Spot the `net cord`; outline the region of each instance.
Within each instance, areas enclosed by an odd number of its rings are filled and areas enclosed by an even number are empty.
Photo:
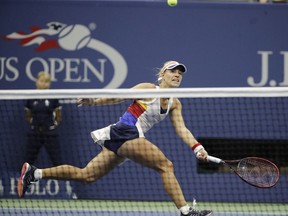
[[[138,98],[150,98],[159,97],[163,98],[167,97],[186,98],[214,98],[221,97],[219,98],[240,97],[288,97],[288,87],[227,87],[223,88],[182,88],[152,89],[129,89],[125,88],[119,89],[59,89],[37,90],[36,89],[30,90],[23,89],[21,90],[0,90],[0,100],[31,99],[61,98],[65,99],[86,98],[131,98],[129,99]]]

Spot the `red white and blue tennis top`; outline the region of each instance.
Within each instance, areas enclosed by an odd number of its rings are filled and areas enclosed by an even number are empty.
[[[121,122],[128,125],[135,126],[137,127],[139,133],[139,137],[144,137],[144,133],[145,133],[150,129],[157,123],[163,120],[169,113],[171,107],[173,103],[173,98],[170,98],[168,104],[167,110],[162,110],[160,102],[160,98],[154,98],[153,100],[149,101],[136,100],[132,103],[128,109],[120,119],[120,123]]]
[[[134,100],[127,110],[116,124],[113,124],[101,129],[96,130],[91,132],[91,136],[95,142],[106,147],[113,141],[113,143],[118,142],[122,143],[127,140],[129,140],[140,137],[146,137],[143,135],[157,123],[163,120],[168,115],[171,108],[173,104],[173,98],[169,98],[167,110],[163,110],[161,107],[160,98],[155,98],[150,101]]]

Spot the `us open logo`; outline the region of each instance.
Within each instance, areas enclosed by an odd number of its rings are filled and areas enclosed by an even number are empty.
[[[79,24],[68,25],[60,22],[48,22],[46,28],[32,27],[31,30],[33,32],[27,34],[19,32],[14,32],[5,36],[4,39],[13,40],[19,40],[21,46],[27,47],[30,46],[36,46],[35,51],[38,52],[43,52],[52,49],[60,49],[72,52],[76,52],[82,49],[91,49],[101,54],[106,58],[98,60],[101,65],[100,70],[96,69],[88,59],[77,60],[82,63],[87,71],[82,77],[81,80],[78,76],[78,82],[89,82],[88,74],[88,70],[94,74],[100,82],[104,82],[104,71],[105,63],[107,60],[111,62],[114,70],[113,76],[111,80],[104,88],[117,88],[125,81],[128,72],[127,63],[123,57],[116,49],[105,43],[92,37],[91,30],[96,29],[96,24],[90,24],[89,29],[87,26]],[[32,64],[36,62],[42,64],[42,67],[51,73],[52,81],[56,79],[56,72],[62,71],[67,63],[66,61],[59,58],[50,58],[49,61],[54,61],[49,63],[44,59],[36,57],[28,61],[26,65],[26,74],[31,80],[35,80],[30,69]],[[56,62],[59,66],[56,69],[50,66],[56,65]],[[69,82],[69,76],[65,78],[65,82]],[[17,72],[17,67],[12,71]],[[10,63],[13,59],[8,59]],[[17,63],[19,59],[14,59]],[[74,79],[70,82],[76,82]],[[15,80],[16,78],[17,73],[15,73]],[[66,68],[66,74],[68,73]]]

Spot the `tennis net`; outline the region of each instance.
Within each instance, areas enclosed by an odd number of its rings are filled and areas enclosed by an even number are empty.
[[[182,104],[182,113],[187,127],[210,154],[227,160],[238,159],[250,156],[263,157],[273,162],[279,167],[281,176],[277,185],[269,189],[259,189],[246,184],[225,168],[215,164],[199,162],[191,151],[177,135],[168,117],[145,134],[146,138],[159,147],[169,160],[173,162],[175,174],[189,203],[195,198],[198,202],[211,203],[212,208],[217,204],[217,210],[231,212],[241,209],[247,213],[247,208],[240,203],[250,203],[254,205],[264,203],[261,207],[262,214],[279,215],[288,213],[287,209],[280,212],[271,212],[271,203],[287,203],[288,196],[285,191],[287,187],[288,159],[287,155],[288,145],[288,88],[282,87],[274,88],[204,88],[160,89],[106,89],[44,90],[0,90],[0,116],[3,127],[0,131],[1,153],[0,197],[4,206],[0,211],[7,212],[3,199],[9,199],[7,208],[18,208],[16,200],[14,205],[10,199],[18,199],[17,192],[17,183],[22,165],[26,161],[28,149],[27,144],[31,137],[31,129],[26,119],[24,106],[27,106],[27,100],[34,100],[59,99],[62,109],[62,119],[57,129],[58,147],[39,138],[39,151],[31,151],[36,155],[32,164],[40,168],[45,168],[60,164],[67,164],[83,168],[90,160],[101,152],[102,148],[91,140],[90,132],[117,122],[135,98],[163,98],[178,97]],[[63,200],[68,199],[107,201],[113,200],[113,211],[121,210],[134,211],[133,206],[129,206],[129,200],[139,210],[155,212],[160,215],[159,211],[166,211],[167,202],[171,204],[170,199],[163,188],[159,173],[128,160],[99,180],[88,185],[77,182],[52,179],[46,179],[33,184],[26,193],[24,199],[59,199]],[[110,105],[77,107],[76,98],[127,98],[123,103]],[[156,208],[151,207],[147,202],[158,203]],[[70,208],[77,204],[69,201]],[[46,214],[55,214],[54,210]],[[50,209],[55,209],[55,202]],[[256,213],[261,208],[254,208]],[[168,207],[169,211],[174,208]],[[126,212],[122,215],[131,214]]]

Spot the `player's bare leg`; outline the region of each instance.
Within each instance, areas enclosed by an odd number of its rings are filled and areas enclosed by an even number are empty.
[[[140,138],[128,141],[120,147],[117,153],[121,156],[126,157],[140,164],[155,170],[160,174],[164,188],[181,213],[181,216],[211,216],[213,211],[207,210],[199,211],[192,208],[188,206],[183,194],[182,190],[174,174],[173,164],[166,157],[159,148],[144,138]]]
[[[117,156],[114,152],[110,151],[103,147],[103,150],[95,157],[83,168],[79,168],[74,166],[68,165],[63,165],[51,168],[42,169],[42,178],[66,180],[72,180],[79,181],[85,183],[90,183],[95,181],[99,179],[108,173],[117,166],[124,161],[124,158]]]
[[[20,178],[19,178],[17,187],[18,189],[18,195],[21,199],[25,194],[30,185],[34,183],[40,179],[49,179],[72,180],[79,181],[83,183],[90,183],[95,181],[99,179],[105,175],[125,160],[123,157],[117,156],[114,152],[110,151],[103,147],[103,150],[87,164],[85,168],[79,168],[74,166],[68,165],[63,165],[51,168],[42,169],[38,169],[32,165],[27,162],[23,164]]]
[[[175,176],[172,162],[168,160],[159,148],[144,138],[139,138],[137,139],[131,140],[122,145],[118,151],[118,155],[129,158],[135,162],[155,170],[160,174],[164,188],[175,204],[179,208],[187,204],[180,186]]]

